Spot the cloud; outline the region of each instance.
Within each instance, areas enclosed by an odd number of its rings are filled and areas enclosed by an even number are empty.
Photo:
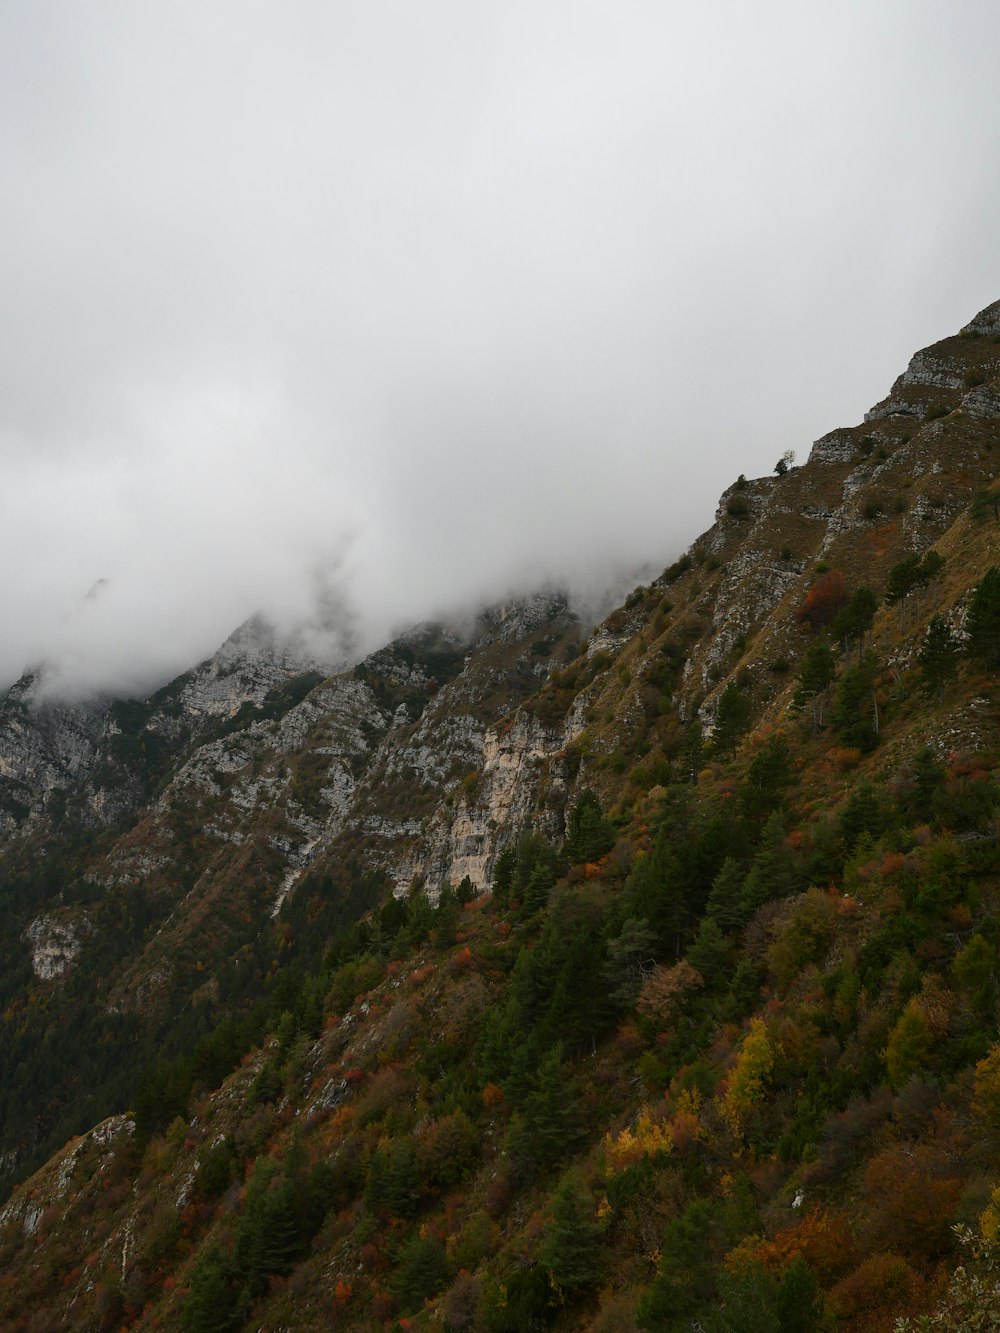
[[[729,0],[682,8],[645,1],[541,5],[249,3],[180,1],[168,8],[7,5],[0,20],[0,165],[7,244],[0,254],[0,539],[5,571],[0,681],[44,657],[71,688],[144,689],[198,660],[257,608],[287,623],[314,615],[318,589],[343,591],[357,611],[360,643],[435,611],[553,580],[589,587],[642,562],[666,563],[710,522],[718,492],[740,472],[758,473],[835,425],[860,419],[919,346],[951,332],[998,294],[1000,187],[991,168],[1000,121],[990,67],[1000,22],[994,6],[967,0],[943,28],[939,8],[919,0],[821,10],[776,0],[748,9]],[[93,602],[84,596],[99,577],[109,584]]]

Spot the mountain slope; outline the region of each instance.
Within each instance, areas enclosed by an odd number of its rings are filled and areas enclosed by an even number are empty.
[[[9,1278],[0,1299],[9,1326],[182,1328],[447,1326],[453,1328],[883,1328],[948,1296],[956,1222],[976,1224],[998,1182],[1000,903],[998,702],[996,469],[1000,453],[1000,302],[956,336],[920,353],[863,425],[823,437],[801,469],[728,487],[713,525],[682,559],[608,617],[580,647],[580,625],[559,598],[541,597],[485,617],[464,633],[427,626],[329,680],[301,677],[208,724],[163,763],[152,800],[135,800],[127,821],[95,828],[93,766],[80,771],[65,808],[92,812],[72,842],[50,808],[22,816],[6,847],[8,942],[24,941],[5,982],[4,1059],[20,1062],[16,1105],[30,1109],[5,1146],[22,1156],[68,1119],[48,1083],[57,1068],[99,1128],[73,1142],[15,1191],[0,1220]],[[56,1035],[71,1015],[88,1039],[85,1061]]]

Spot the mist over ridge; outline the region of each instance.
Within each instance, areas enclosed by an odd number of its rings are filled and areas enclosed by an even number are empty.
[[[145,691],[208,655],[251,613],[322,634],[330,606],[349,608],[353,641],[363,651],[402,625],[555,583],[584,598],[637,566],[663,566],[710,523],[718,493],[740,473],[761,474],[835,425],[858,421],[919,347],[958,328],[997,291],[1000,188],[989,169],[998,121],[991,74],[1000,14],[974,0],[947,26],[931,3],[847,4],[822,17],[777,0],[749,12],[722,0],[681,15],[648,2],[568,8],[382,5],[374,13],[304,1],[289,8],[183,2],[166,12],[105,15],[11,4],[0,21],[0,152],[8,242],[0,256],[4,314],[0,327],[0,550],[4,565],[0,689],[41,660],[68,691]],[[931,162],[947,163],[947,190],[932,178]]]

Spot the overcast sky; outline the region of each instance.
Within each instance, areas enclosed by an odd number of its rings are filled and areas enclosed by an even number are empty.
[[[1000,7],[992,0],[841,0],[837,2],[620,0],[422,0],[169,0],[5,0],[0,9],[0,538],[3,560],[0,684],[40,658],[56,662],[71,685],[146,689],[200,659],[256,608],[289,622],[307,616],[318,589],[347,588],[366,640],[437,609],[553,579],[598,586],[620,566],[667,562],[712,521],[717,494],[741,472],[758,475],[834,426],[857,422],[919,347],[953,332],[1000,293]]]

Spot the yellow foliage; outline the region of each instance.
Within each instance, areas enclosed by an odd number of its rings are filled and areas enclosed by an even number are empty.
[[[774,1055],[764,1022],[759,1018],[753,1018],[750,1024],[750,1030],[745,1038],[736,1064],[729,1078],[727,1087],[720,1106],[721,1115],[733,1135],[740,1138],[744,1135],[750,1115],[757,1104],[763,1100],[765,1089],[774,1065]]]
[[[995,1242],[1000,1234],[1000,1186],[996,1186],[992,1191],[990,1203],[980,1217],[980,1228],[982,1236],[986,1241]]]
[[[1000,1129],[1000,1044],[995,1044],[985,1058],[976,1064],[975,1071],[973,1111],[991,1129]]]
[[[626,1128],[617,1135],[607,1134],[604,1139],[604,1146],[613,1167],[620,1170],[658,1152],[670,1152],[674,1144],[673,1133],[669,1123],[654,1121],[648,1107],[643,1107],[633,1129]]]

